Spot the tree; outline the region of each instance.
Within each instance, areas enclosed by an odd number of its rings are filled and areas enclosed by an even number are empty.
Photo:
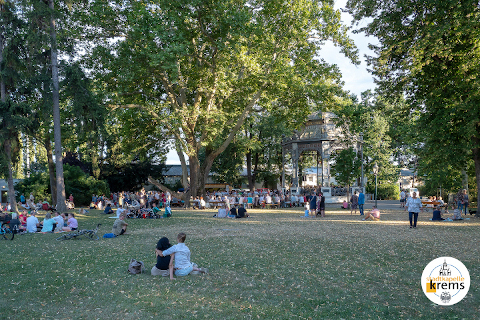
[[[335,180],[339,183],[343,185],[347,186],[347,199],[351,198],[349,195],[350,187],[354,182],[360,174],[360,167],[361,169],[360,159],[358,159],[357,154],[353,148],[354,147],[347,147],[349,148],[342,149],[336,152],[333,158],[332,172],[335,176]]]
[[[55,152],[56,184],[56,190],[57,210],[61,212],[66,210],[66,201],[65,186],[63,170],[62,148],[61,131],[60,110],[59,75],[57,54],[58,56],[57,45],[56,22],[54,14],[54,0],[48,0],[48,6],[51,10],[50,15],[50,27],[51,45],[50,49],[52,77],[52,84],[53,86],[52,91],[53,113],[54,130]]]
[[[333,1],[244,1],[222,0],[200,1],[196,0],[178,1],[161,0],[149,5],[136,1],[113,1],[98,0],[75,4],[75,8],[85,13],[84,24],[91,24],[93,28],[85,28],[86,38],[96,43],[86,59],[86,66],[94,70],[98,83],[109,92],[108,98],[113,107],[133,107],[143,109],[159,122],[176,140],[181,152],[187,153],[190,169],[190,189],[193,195],[203,191],[205,182],[214,160],[226,149],[253,110],[271,110],[273,101],[282,101],[282,107],[291,110],[304,110],[305,120],[311,100],[321,104],[328,103],[340,91],[340,76],[337,68],[326,63],[318,55],[323,42],[330,40],[342,48],[342,52],[356,62],[356,50],[346,35],[346,28],[340,23],[340,12],[332,9]],[[202,152],[206,156],[202,162],[199,157]]]
[[[477,212],[480,217],[480,139],[480,93],[477,80],[480,75],[480,10],[477,1],[446,2],[410,1],[379,1],[350,0],[347,5],[356,22],[368,18],[370,23],[358,30],[378,38],[380,44],[373,47],[377,55],[369,60],[377,77],[380,88],[386,94],[394,92],[405,94],[412,108],[419,110],[421,128],[425,143],[423,147],[432,161],[438,165],[447,166],[451,164],[461,170],[466,170],[468,159],[474,159],[477,188]]]
[[[409,128],[409,118],[395,116],[404,109],[400,100],[395,103],[388,102],[379,95],[367,91],[362,94],[361,101],[357,101],[356,96],[344,101],[341,108],[337,112],[336,124],[340,127],[343,133],[343,144],[348,146],[355,142],[360,149],[359,135],[363,132],[363,143],[364,173],[368,178],[367,190],[374,188],[370,181],[374,181],[372,170],[374,163],[377,163],[379,167],[378,179],[380,184],[385,183],[389,184],[397,182],[399,170],[393,161],[401,162],[399,160],[408,154],[408,149],[406,145],[409,141],[407,136],[402,135],[402,128]]]
[[[22,54],[21,45],[18,40],[22,38],[24,23],[14,15],[16,10],[13,2],[3,0],[0,4],[0,19],[2,27],[0,29],[0,145],[5,152],[2,163],[6,163],[6,172],[2,172],[8,177],[8,197],[13,211],[18,212],[13,181],[13,165],[18,161],[20,149],[20,144],[19,137],[22,130],[26,130],[29,125],[35,122],[35,116],[28,107],[22,100],[23,93],[20,87],[21,80],[18,75],[18,70],[22,68],[21,58]],[[2,164],[2,169],[5,168]]]

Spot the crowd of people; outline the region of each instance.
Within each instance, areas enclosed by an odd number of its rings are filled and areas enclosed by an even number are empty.
[[[139,191],[137,192],[129,192],[125,191],[119,192],[112,192],[108,197],[104,195],[97,195],[93,194],[90,205],[90,209],[104,210],[108,206],[116,208],[131,208],[135,209],[146,208],[163,208],[177,204],[181,201],[173,196],[169,192],[151,191],[146,192],[144,188]]]

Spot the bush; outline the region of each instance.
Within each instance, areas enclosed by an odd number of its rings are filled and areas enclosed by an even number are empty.
[[[17,196],[17,202],[20,201],[21,194],[25,194],[24,195],[27,200],[32,192],[34,196],[36,203],[45,199],[49,200],[51,203],[51,193],[48,173],[44,172],[40,172],[31,175],[31,176],[20,181],[15,185],[15,189]]]
[[[87,175],[78,166],[72,166],[68,165],[64,165],[64,174],[66,198],[68,199],[69,195],[72,194],[76,205],[89,205],[92,194],[104,194],[108,195],[110,192],[108,184],[104,181],[95,179],[95,178]],[[32,191],[35,198],[35,201],[47,199],[51,204],[51,193],[48,173],[44,172],[34,174],[20,182],[15,187],[16,191],[18,191],[18,201],[21,194],[23,193],[27,199]]]
[[[84,173],[80,167],[76,166],[72,166],[68,165],[64,165],[64,174],[65,182],[66,198],[68,199],[69,195],[72,194],[74,198],[75,205],[89,205],[93,194],[100,195],[109,195],[110,191],[109,187],[106,181],[100,180],[95,179],[95,178]]]
[[[388,184],[378,184],[377,189],[378,199],[387,200],[399,200],[400,198],[400,194],[399,187],[395,184],[390,184],[392,183]]]

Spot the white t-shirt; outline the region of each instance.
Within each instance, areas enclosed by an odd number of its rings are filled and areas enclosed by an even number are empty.
[[[37,232],[37,224],[39,223],[38,219],[34,216],[29,216],[31,217],[28,217],[26,221],[27,221],[27,231],[31,233],[33,233]]]
[[[56,216],[53,218],[57,223],[55,231],[61,231],[64,226],[64,221],[63,217],[59,215],[60,216]]]
[[[163,250],[163,255],[166,256],[175,253],[175,268],[182,269],[191,266],[190,257],[190,251],[188,247],[183,243],[177,243],[179,244],[175,245],[164,251]]]

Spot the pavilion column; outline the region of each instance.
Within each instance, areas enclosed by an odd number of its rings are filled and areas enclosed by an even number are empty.
[[[299,183],[298,178],[298,157],[299,159],[298,151],[298,147],[297,143],[292,143],[292,164],[293,168],[292,177],[292,187],[296,189],[296,192],[298,192]]]

